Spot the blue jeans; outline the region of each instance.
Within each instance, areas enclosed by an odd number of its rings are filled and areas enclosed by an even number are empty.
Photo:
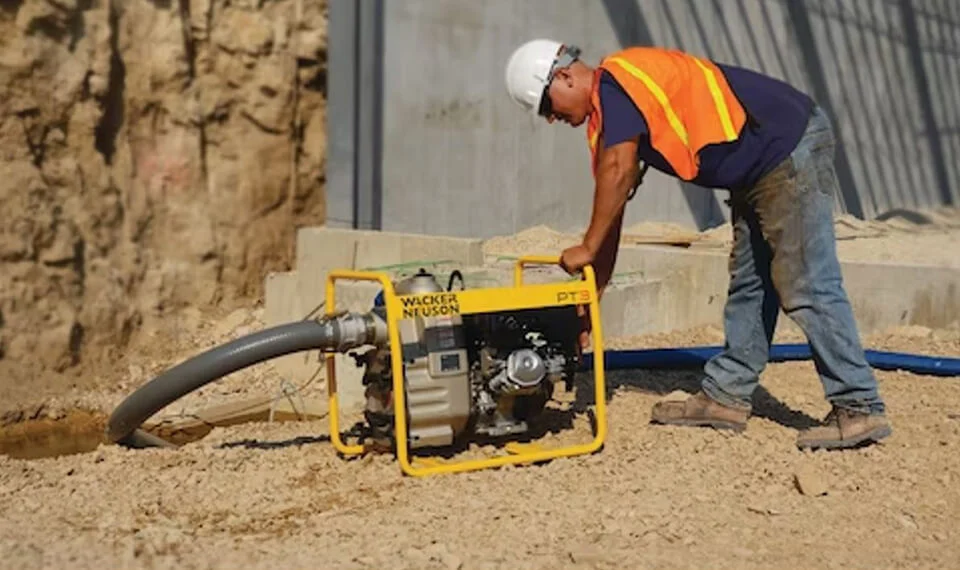
[[[780,308],[802,329],[810,344],[813,360],[828,401],[836,407],[878,413],[885,411],[875,377],[865,358],[853,312],[842,282],[841,268],[837,256],[832,211],[837,184],[833,163],[835,139],[829,120],[819,108],[815,108],[803,137],[791,156],[758,181],[755,187],[731,191],[732,218],[734,241],[730,257],[730,284],[724,312],[725,350],[705,364],[702,386],[706,394],[723,404],[747,409],[766,363]]]

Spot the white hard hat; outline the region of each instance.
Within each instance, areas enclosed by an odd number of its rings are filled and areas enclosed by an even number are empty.
[[[506,88],[512,99],[530,113],[539,114],[543,95],[552,78],[552,74],[555,69],[565,67],[577,59],[580,50],[574,46],[567,46],[563,54],[559,53],[564,44],[550,39],[536,39],[527,42],[516,49],[508,60],[505,71]]]

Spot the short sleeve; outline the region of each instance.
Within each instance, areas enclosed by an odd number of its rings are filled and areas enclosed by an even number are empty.
[[[602,71],[600,85],[600,103],[602,107],[602,128],[605,146],[609,146],[647,134],[647,126],[643,116],[630,98],[615,79],[608,72]]]

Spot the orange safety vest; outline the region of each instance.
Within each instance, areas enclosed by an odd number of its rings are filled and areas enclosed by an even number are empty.
[[[699,151],[707,145],[736,140],[747,119],[746,112],[719,68],[711,62],[679,51],[650,47],[633,47],[611,54],[602,60],[594,76],[591,98],[593,110],[588,119],[587,134],[594,177],[597,169],[597,143],[602,125],[602,112],[599,95],[599,82],[601,71],[605,70],[613,76],[644,116],[648,127],[651,146],[663,156],[680,178],[690,181],[699,173]]]

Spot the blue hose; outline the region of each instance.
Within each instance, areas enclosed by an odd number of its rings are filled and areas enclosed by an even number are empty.
[[[633,369],[690,368],[703,366],[706,361],[723,350],[721,346],[704,346],[700,347],[634,350],[615,350],[605,351],[605,366],[606,370]],[[865,350],[867,363],[878,370],[903,370],[919,374],[938,376],[960,376],[960,358],[939,357],[873,350]],[[778,344],[771,347],[769,362],[785,362],[811,359],[812,354],[808,344]],[[584,370],[591,370],[593,366],[593,354],[584,354],[582,366]]]

